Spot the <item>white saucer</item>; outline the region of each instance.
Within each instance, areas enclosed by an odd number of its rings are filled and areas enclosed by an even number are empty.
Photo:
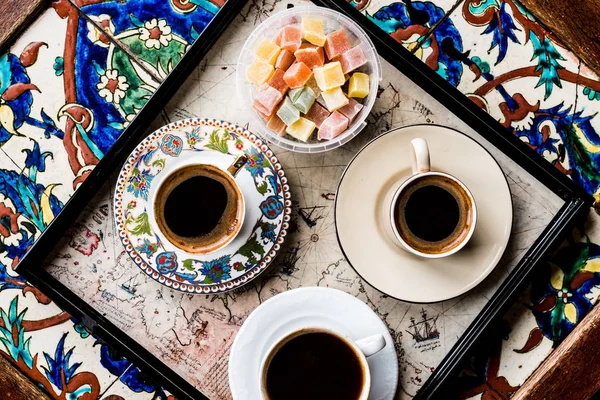
[[[318,326],[329,328],[356,340],[377,334],[383,335],[387,346],[378,353],[368,358],[372,382],[370,400],[394,399],[398,382],[398,363],[393,341],[386,326],[376,314],[364,303],[351,295],[335,289],[316,287],[306,287],[288,291],[271,298],[255,309],[246,320],[234,339],[229,359],[229,383],[234,400],[260,400],[259,379],[260,364],[267,351],[275,341],[287,333],[301,327]]]
[[[415,125],[394,130],[379,136],[364,147],[349,164],[341,178],[336,197],[335,210],[335,220],[339,243],[348,261],[362,278],[382,292],[400,300],[420,303],[439,302],[461,295],[474,287],[490,274],[502,256],[509,240],[513,215],[511,195],[506,178],[495,159],[479,144],[464,134],[446,127],[431,125]],[[478,209],[477,224],[474,234],[465,248],[453,255],[438,259],[426,259],[412,254],[402,248],[386,232],[388,210],[384,205],[385,201],[411,174],[410,159],[410,141],[418,136],[427,140],[430,148],[432,170],[442,171],[455,176],[469,188],[473,195]]]

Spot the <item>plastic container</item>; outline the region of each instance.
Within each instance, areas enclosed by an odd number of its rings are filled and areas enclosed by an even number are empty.
[[[379,84],[382,78],[381,64],[374,45],[362,28],[349,18],[340,13],[326,8],[314,6],[303,6],[293,8],[277,13],[266,20],[257,27],[245,42],[237,62],[236,83],[238,98],[242,107],[250,112],[253,122],[258,134],[273,144],[292,151],[306,153],[317,153],[331,150],[341,146],[356,136],[366,125],[366,120],[374,104]],[[256,57],[255,50],[261,39],[266,38],[273,40],[283,27],[293,25],[300,27],[301,19],[305,17],[322,20],[325,25],[325,34],[344,28],[352,47],[359,45],[363,50],[368,60],[367,64],[356,70],[370,75],[370,92],[362,103],[364,107],[355,118],[347,130],[332,140],[318,141],[315,133],[309,143],[302,142],[288,135],[282,137],[273,132],[267,127],[265,122],[251,105],[258,88],[246,80],[246,70]]]

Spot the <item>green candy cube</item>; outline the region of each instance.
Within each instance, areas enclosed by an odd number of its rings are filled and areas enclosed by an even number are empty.
[[[288,95],[292,101],[293,102],[295,102],[300,95],[304,89],[304,87],[298,87],[300,88],[295,88],[291,89],[288,91]]]
[[[292,125],[292,124],[300,119],[300,113],[298,109],[294,105],[290,99],[287,96],[277,111],[277,116],[288,126]]]
[[[316,95],[312,89],[308,87],[304,87],[298,96],[297,94],[296,100],[292,98],[293,105],[304,114],[308,113],[308,112],[312,106],[316,99]]]

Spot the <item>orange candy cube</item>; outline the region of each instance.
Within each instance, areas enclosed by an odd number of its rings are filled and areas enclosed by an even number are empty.
[[[285,123],[275,114],[273,114],[269,119],[268,118],[267,127],[280,136],[284,135],[287,127]]]
[[[307,65],[302,62],[297,62],[290,67],[284,74],[283,79],[287,85],[291,88],[295,88],[302,87],[309,80],[313,73],[311,69]]]
[[[323,66],[325,58],[323,48],[321,47],[306,43],[303,43],[300,47],[294,54],[297,60],[304,63],[311,69],[318,67]]]
[[[324,47],[327,56],[330,60],[341,55],[347,51],[351,49],[349,41],[343,29],[339,30],[331,33],[326,36],[326,41]]]
[[[295,59],[295,57],[293,53],[285,49],[282,49],[275,63],[275,68],[278,69],[285,71],[294,63]]]
[[[299,28],[292,26],[285,26],[279,33],[275,39],[274,42],[283,49],[285,49],[293,53],[301,47],[302,41],[302,34]]]
[[[275,71],[267,83],[268,83],[268,85],[277,90],[284,96],[288,89],[289,88],[287,84],[283,79],[285,73],[286,72],[280,69],[276,69]]]

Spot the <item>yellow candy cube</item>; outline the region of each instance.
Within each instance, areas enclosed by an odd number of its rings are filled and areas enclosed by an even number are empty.
[[[322,67],[318,67],[313,69],[313,73],[318,86],[321,90],[325,91],[341,86],[345,83],[345,79],[340,62],[331,62],[327,64]]]
[[[307,142],[316,127],[315,123],[303,117],[287,127],[286,132],[297,139],[302,141]]]
[[[318,20],[313,20],[304,18],[302,21],[302,39],[306,40],[312,44],[319,46],[324,46],[326,39],[323,22]]]
[[[268,81],[274,72],[274,67],[270,64],[260,59],[256,59],[247,69],[247,77],[248,81],[259,87],[264,83]]]
[[[351,76],[349,84],[348,93],[349,97],[359,98],[363,98],[367,96],[369,92],[369,75],[360,72],[356,72]]]
[[[281,50],[280,47],[270,40],[265,38],[258,46],[255,53],[258,58],[272,65],[274,65]]]
[[[344,93],[340,87],[338,87],[322,92],[321,95],[325,102],[327,108],[331,113],[346,105],[349,103],[349,100]]]

